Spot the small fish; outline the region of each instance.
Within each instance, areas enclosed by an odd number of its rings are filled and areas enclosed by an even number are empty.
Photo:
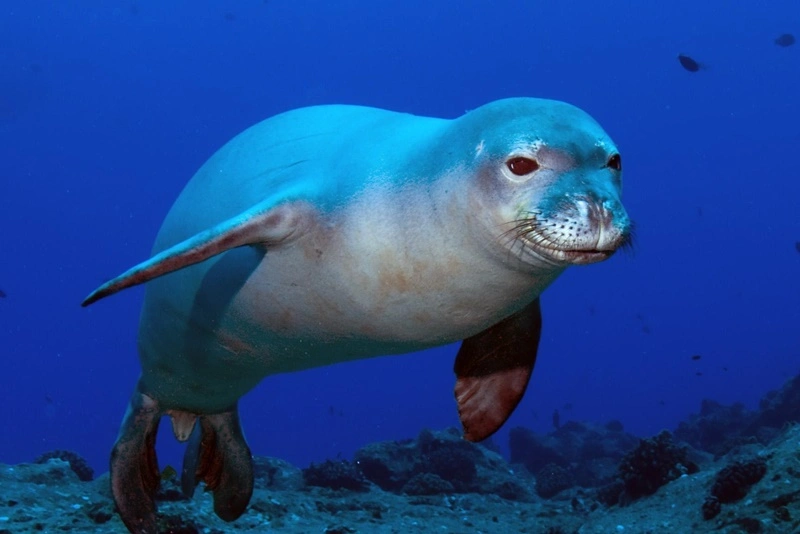
[[[700,360],[702,356],[698,354],[696,354],[691,356],[691,359],[695,361]]]
[[[163,470],[160,477],[162,481],[172,480],[176,478],[178,474],[175,468],[174,469],[171,465],[167,465]]]
[[[798,242],[795,242],[795,248],[798,253],[800,253],[800,241],[796,241]],[[0,289],[0,296],[5,296],[5,295]]]
[[[781,35],[774,40],[775,44],[782,47],[788,47],[793,45],[796,41],[795,37],[791,34],[786,33]]]
[[[0,298],[6,298],[7,296],[7,295],[1,288],[0,290]],[[800,243],[798,243],[798,247],[800,247]],[[800,248],[799,249],[800,251]]]
[[[696,72],[700,70],[700,64],[692,58],[683,54],[679,54],[677,57],[682,67],[686,70],[690,72]]]
[[[699,371],[698,370],[695,374],[697,375],[695,376],[702,376],[703,373]]]

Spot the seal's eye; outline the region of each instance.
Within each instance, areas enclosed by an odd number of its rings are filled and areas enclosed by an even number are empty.
[[[539,165],[537,161],[533,159],[522,157],[516,157],[507,161],[506,164],[509,170],[514,174],[518,176],[524,176],[539,169]]]
[[[621,158],[619,154],[613,154],[609,159],[606,166],[612,169],[617,171],[621,171]]]

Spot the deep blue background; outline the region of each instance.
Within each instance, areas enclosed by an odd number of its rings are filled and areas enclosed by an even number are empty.
[[[800,33],[800,7],[795,0],[769,2],[680,0],[659,4],[629,0],[543,2],[519,1],[194,1],[80,2],[6,0],[0,8],[0,287],[8,296],[0,301],[0,404],[4,423],[0,438],[0,463],[21,462],[53,448],[76,449],[102,471],[138,372],[135,338],[142,291],[138,287],[85,310],[78,303],[96,285],[146,258],[162,218],[187,180],[218,147],[247,126],[286,109],[320,103],[353,103],[450,118],[501,96],[541,96],[569,101],[592,113],[621,147],[625,169],[625,204],[638,225],[637,251],[602,264],[570,270],[543,295],[545,327],[536,370],[526,398],[496,440],[504,446],[509,427],[520,424],[547,431],[553,409],[562,407],[562,419],[622,420],[628,429],[643,435],[673,427],[706,397],[753,406],[764,393],[800,370],[800,256],[794,246],[800,235],[800,46],[780,48],[772,42],[782,32]],[[366,442],[415,436],[421,428],[457,425],[451,369],[455,346],[416,355],[382,358],[268,378],[242,401],[243,424],[254,453],[285,458],[299,465],[352,451]],[[166,427],[161,428],[162,464],[175,462],[179,449]],[[678,52],[691,54],[708,67],[691,75],[676,62]]]

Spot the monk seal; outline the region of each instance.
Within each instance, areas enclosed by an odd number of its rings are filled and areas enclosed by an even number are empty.
[[[154,493],[160,480],[154,446],[158,421],[163,414],[171,416],[175,437],[188,443],[181,484],[189,495],[200,480],[213,492],[215,513],[232,522],[244,512],[253,491],[253,462],[238,419],[237,401],[266,376],[367,357],[405,353],[463,340],[455,360],[455,397],[466,440],[484,440],[503,424],[522,398],[534,366],[541,329],[539,295],[567,266],[602,261],[631,240],[631,222],[621,202],[621,160],[616,146],[599,125],[583,111],[564,102],[527,98],[494,101],[453,120],[417,116],[364,107],[339,105],[302,108],[277,115],[245,130],[217,151],[189,181],[168,214],[156,238],[152,257],[99,287],[84,300],[84,306],[128,287],[147,282],[138,340],[142,372],[111,454],[111,489],[122,520],[132,533],[156,533]]]

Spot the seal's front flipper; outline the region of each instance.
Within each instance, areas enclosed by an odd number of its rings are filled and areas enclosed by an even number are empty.
[[[121,518],[130,532],[138,534],[157,534],[155,494],[160,482],[159,472],[155,448],[155,442],[161,413],[155,400],[137,390],[132,397],[111,455],[110,469],[111,487],[113,498]]]
[[[200,423],[191,436],[184,459],[184,467],[182,471],[182,486],[184,493],[191,496],[198,481],[204,481],[208,490],[214,492],[214,510],[219,517],[226,521],[234,521],[245,511],[252,495],[254,483],[254,472],[252,455],[243,435],[238,416],[238,409],[234,408],[230,411],[218,414],[200,416]]]
[[[228,250],[242,246],[258,244],[269,246],[282,243],[291,238],[298,230],[306,219],[309,210],[307,206],[296,203],[275,205],[274,201],[264,201],[241,214],[193,236],[161,252],[150,259],[135,266],[119,276],[110,280],[91,293],[82,303],[84,307],[119,291],[148,281],[163,275],[203,261]]]
[[[455,391],[459,414],[464,430],[464,438],[470,441],[480,441],[487,438],[500,428],[520,402],[529,381],[536,358],[541,328],[541,313],[538,299],[516,314],[474,336],[464,340],[456,358],[454,369],[457,376]]]

